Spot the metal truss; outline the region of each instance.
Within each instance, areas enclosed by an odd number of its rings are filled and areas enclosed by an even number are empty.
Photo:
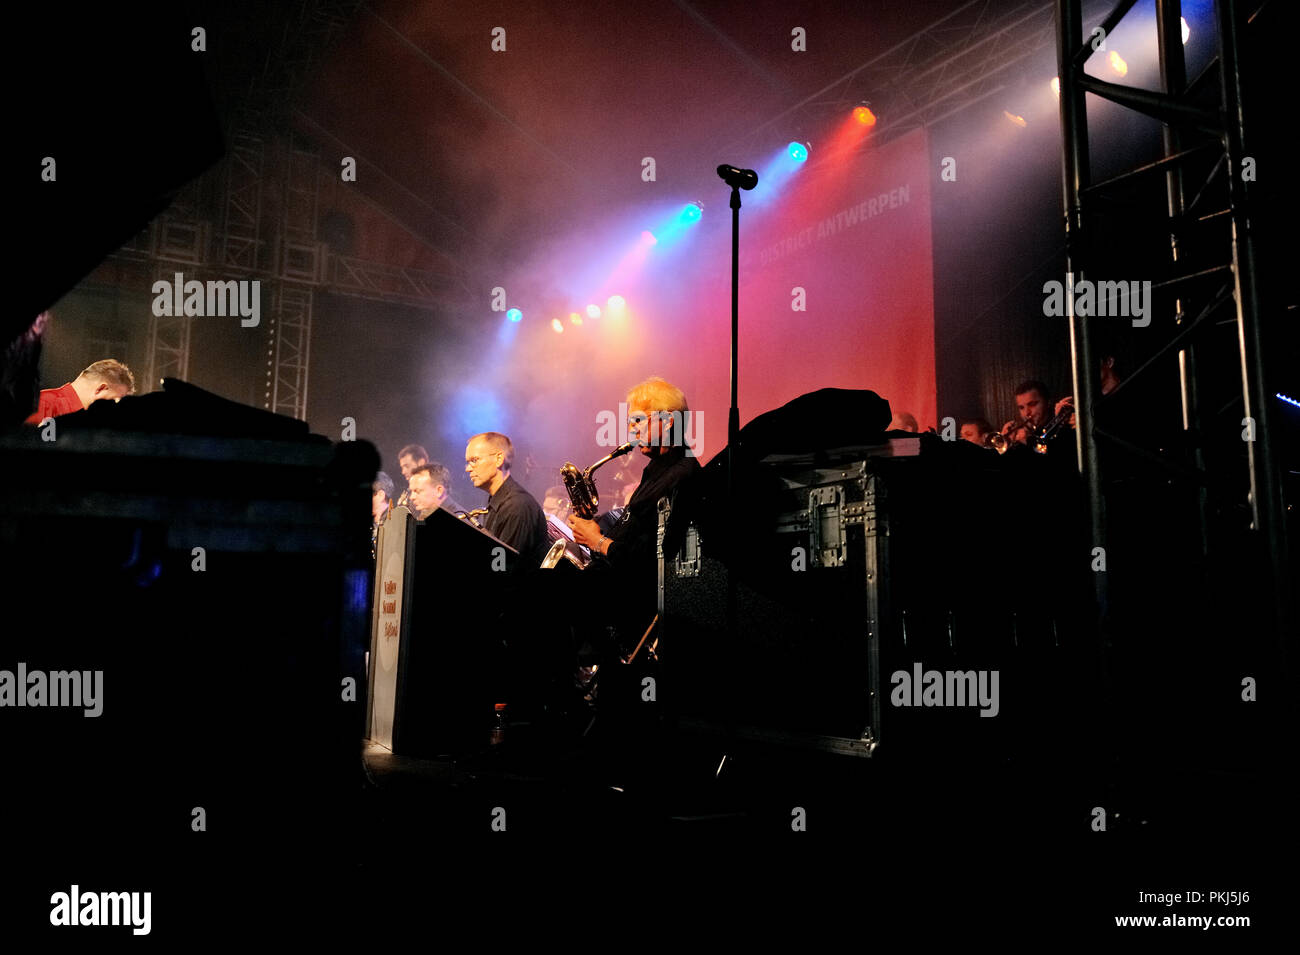
[[[247,16],[278,16],[274,29],[280,38],[243,94],[230,106],[227,156],[216,168],[183,189],[164,213],[113,255],[89,281],[140,291],[150,288],[157,278],[171,282],[176,272],[215,268],[226,278],[260,279],[272,302],[267,322],[265,408],[301,419],[306,415],[311,328],[316,290],[388,303],[421,306],[464,299],[464,282],[457,276],[370,262],[331,253],[318,234],[321,166],[317,148],[289,130],[294,98],[361,7],[359,0],[306,0],[273,13],[250,7]],[[191,317],[150,317],[147,374],[152,388],[164,377],[188,377]],[[218,195],[216,216],[204,214],[201,199],[205,185]]]
[[[1200,512],[1187,517],[1200,525],[1203,557],[1238,562],[1239,553],[1215,553],[1233,537],[1211,526],[1211,513],[1243,516],[1240,529],[1258,544],[1272,569],[1273,609],[1280,631],[1285,633],[1288,551],[1279,469],[1264,378],[1264,316],[1260,299],[1252,217],[1253,178],[1242,174],[1247,130],[1239,60],[1239,31],[1245,27],[1234,0],[1217,1],[1218,55],[1199,77],[1187,82],[1180,33],[1181,0],[1156,0],[1162,92],[1104,82],[1083,72],[1093,50],[1082,34],[1082,0],[1058,0],[1058,28],[1067,273],[1076,284],[1104,267],[1108,238],[1116,236],[1113,209],[1142,195],[1167,208],[1167,228],[1144,263],[1171,304],[1162,316],[1158,298],[1153,318],[1154,333],[1166,330],[1164,342],[1106,398],[1108,402],[1134,383],[1178,371],[1184,437],[1181,455],[1151,448],[1141,423],[1097,416],[1101,397],[1095,322],[1069,308],[1078,427],[1078,464],[1087,486],[1093,546],[1105,547],[1107,498],[1115,456],[1152,467],[1175,483],[1197,490]],[[1163,122],[1162,158],[1093,184],[1085,94],[1090,93]],[[1226,473],[1240,466],[1241,453],[1226,453],[1208,437],[1241,432],[1244,418],[1254,435],[1244,440],[1247,475],[1237,483]],[[1239,398],[1217,408],[1210,397],[1226,375],[1236,375]],[[1236,361],[1221,360],[1228,342],[1208,340],[1223,325],[1235,326]],[[1135,0],[1120,0],[1100,24],[1108,35],[1135,4]],[[1095,574],[1099,604],[1106,605],[1106,574]]]
[[[148,358],[148,378],[149,390],[160,387],[163,378],[170,377],[185,380],[188,376],[192,317],[182,315],[162,316],[154,315],[151,309],[149,325]],[[160,262],[154,268],[154,279],[172,283],[174,276],[174,269]]]
[[[880,121],[870,139],[876,146],[937,122],[1019,82],[1029,61],[1050,49],[1054,39],[1054,0],[1034,0],[1011,5],[995,0],[974,0],[849,72],[788,109],[767,120],[745,137],[746,142],[764,137],[774,125],[793,121],[807,129],[821,128],[843,116],[859,103],[868,102]],[[1089,9],[1100,8],[1102,3],[1089,0]]]
[[[249,273],[257,271],[264,260],[263,245],[263,179],[266,163],[266,141],[262,135],[247,127],[234,130],[230,138],[230,145],[224,165],[224,206],[220,237],[220,260],[222,268]]]
[[[284,282],[275,282],[272,291],[272,307],[268,327],[268,346],[266,360],[266,388],[263,407],[274,412],[305,420],[308,391],[308,377],[314,292],[311,288]]]
[[[427,306],[430,302],[454,299],[463,292],[463,285],[458,276],[394,266],[343,256],[331,255],[327,290],[339,294],[405,304]]]

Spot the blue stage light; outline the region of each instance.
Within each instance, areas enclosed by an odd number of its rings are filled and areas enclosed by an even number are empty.
[[[516,308],[512,308],[507,311],[506,316],[510,322],[519,322],[522,318],[522,313],[520,309]]]

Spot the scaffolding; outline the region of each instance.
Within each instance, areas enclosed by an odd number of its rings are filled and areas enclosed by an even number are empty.
[[[1168,218],[1164,240],[1145,265],[1159,277],[1152,331],[1166,338],[1105,398],[1110,404],[1121,391],[1145,384],[1159,385],[1158,375],[1177,371],[1183,435],[1177,450],[1152,448],[1141,421],[1103,414],[1096,318],[1077,312],[1067,295],[1077,426],[1077,463],[1086,487],[1092,546],[1105,549],[1108,538],[1107,510],[1115,461],[1154,470],[1197,502],[1185,518],[1198,527],[1203,560],[1221,565],[1238,558],[1230,543],[1246,541],[1267,579],[1271,613],[1279,637],[1289,631],[1289,558],[1272,411],[1265,387],[1265,341],[1268,331],[1255,244],[1258,212],[1252,201],[1253,177],[1247,173],[1248,104],[1243,102],[1239,33],[1248,22],[1234,0],[1216,2],[1217,55],[1197,78],[1187,81],[1181,32],[1181,0],[1156,0],[1161,91],[1153,91],[1107,82],[1083,72],[1097,45],[1083,34],[1082,0],[1058,0],[1057,16],[1067,287],[1098,278],[1108,243],[1118,238],[1108,227],[1108,212],[1141,194],[1165,208]],[[1089,93],[1163,123],[1160,158],[1094,183],[1085,95]],[[1236,361],[1227,361],[1210,337],[1226,325],[1236,329]],[[1220,405],[1212,397],[1227,369],[1235,369],[1238,397]],[[1099,23],[1108,36],[1136,3],[1122,0]],[[1240,447],[1225,452],[1222,436],[1239,432],[1244,443],[1245,476],[1234,482],[1230,472],[1241,467]],[[1108,596],[1108,573],[1093,574],[1104,630]]]

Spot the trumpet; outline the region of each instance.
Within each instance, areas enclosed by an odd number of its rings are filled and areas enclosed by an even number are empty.
[[[1067,404],[1037,435],[1034,442],[1034,449],[1037,453],[1044,454],[1048,451],[1048,442],[1056,436],[1063,428],[1067,426],[1070,418],[1075,412],[1075,408]]]
[[[988,433],[985,437],[984,445],[994,450],[999,454],[1005,454],[1013,444],[1012,436],[1019,430],[1029,430],[1028,425],[1021,417],[1009,422],[1011,426],[1000,431]]]

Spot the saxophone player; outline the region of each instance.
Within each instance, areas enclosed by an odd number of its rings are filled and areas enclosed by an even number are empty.
[[[656,570],[657,505],[660,498],[669,495],[685,480],[700,471],[699,461],[688,451],[682,426],[689,411],[686,398],[681,389],[659,377],[651,377],[631,388],[627,395],[629,437],[648,461],[640,481],[631,495],[621,518],[609,530],[603,530],[599,519],[587,520],[570,513],[568,521],[577,542],[606,558],[609,566],[623,578],[633,596],[634,616],[644,616],[643,627],[654,615]],[[644,614],[642,600],[651,612]]]
[[[470,438],[465,451],[466,471],[475,487],[488,493],[489,497],[485,530],[517,550],[527,564],[537,568],[549,549],[550,543],[546,528],[546,520],[540,505],[510,474],[514,453],[513,444],[506,435],[495,432],[485,432]]]

